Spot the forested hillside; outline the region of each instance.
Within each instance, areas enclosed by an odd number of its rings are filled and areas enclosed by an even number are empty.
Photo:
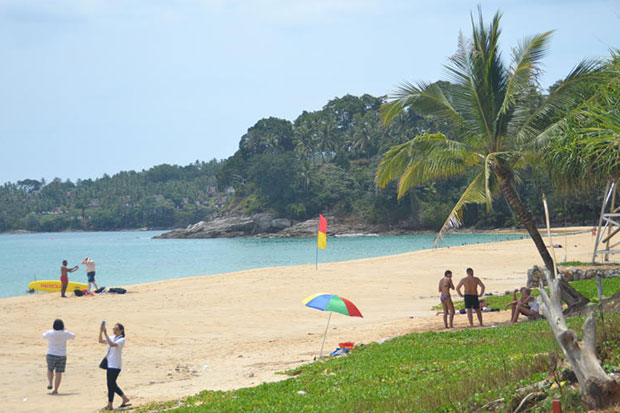
[[[0,231],[27,230],[31,231],[106,230],[137,228],[166,228],[183,227],[194,222],[228,214],[273,211],[284,217],[300,220],[316,216],[320,212],[369,223],[415,230],[437,230],[447,217],[467,182],[467,177],[436,182],[413,189],[398,202],[394,184],[382,190],[377,189],[374,178],[380,158],[391,147],[437,126],[407,110],[387,127],[381,122],[379,110],[385,99],[368,95],[359,97],[347,95],[330,101],[319,111],[302,113],[293,121],[275,118],[260,119],[241,137],[238,151],[226,160],[197,161],[187,166],[159,165],[142,172],[129,171],[93,180],[63,181],[58,179],[48,182],[27,177],[22,181],[0,185]],[[549,186],[549,178],[543,169],[528,169],[520,178],[519,194],[540,223],[542,215],[540,196],[544,191],[551,202],[553,219],[556,224],[594,224],[600,203],[600,192],[565,195],[556,192]],[[497,199],[491,212],[483,206],[471,205],[465,212],[464,225],[478,228],[511,227],[517,222],[504,202]]]

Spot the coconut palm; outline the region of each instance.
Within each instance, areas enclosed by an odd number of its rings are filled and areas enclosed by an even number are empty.
[[[435,133],[423,133],[404,143],[393,147],[385,153],[376,174],[376,182],[381,188],[398,179],[398,197],[402,197],[413,187],[434,180],[464,174],[473,177],[440,229],[438,238],[445,230],[460,226],[465,205],[472,203],[484,203],[490,208],[494,194],[501,192],[513,211],[527,230],[546,266],[552,270],[554,263],[530,214],[517,194],[518,170],[527,165],[527,150],[532,142],[557,122],[559,113],[567,109],[566,93],[593,73],[596,64],[585,62],[579,64],[561,83],[556,89],[543,99],[537,99],[536,89],[540,62],[546,51],[551,32],[542,33],[526,39],[513,49],[512,61],[509,67],[504,64],[498,47],[501,14],[496,12],[490,25],[485,27],[480,9],[477,25],[472,17],[472,36],[469,40],[460,35],[457,50],[447,67],[453,84],[443,82],[414,84],[404,83],[382,108],[384,122],[390,122],[404,110],[412,110],[435,121],[439,131]],[[570,304],[582,304],[588,300],[566,284],[563,299]]]

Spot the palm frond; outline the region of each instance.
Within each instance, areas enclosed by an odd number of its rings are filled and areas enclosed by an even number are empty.
[[[541,134],[548,128],[553,127],[555,122],[561,121],[564,118],[581,103],[591,97],[594,92],[590,92],[588,96],[583,96],[579,99],[575,94],[578,88],[582,88],[587,80],[597,83],[605,80],[609,76],[602,70],[602,62],[598,60],[582,60],[570,73],[525,120],[515,132],[516,137],[519,142],[528,143]]]
[[[382,120],[385,124],[389,123],[406,108],[410,107],[421,115],[446,121],[451,123],[455,126],[461,124],[463,120],[462,116],[455,110],[442,89],[437,83],[421,83],[415,85],[408,82],[404,82],[388,97],[391,101],[383,105],[381,109]]]
[[[486,187],[486,180],[484,170],[482,172],[478,174],[465,190],[455,205],[439,231],[434,241],[434,245],[437,245],[446,230],[460,227],[462,224],[462,214],[464,209],[467,204],[475,203],[492,202],[487,196]]]
[[[434,180],[459,175],[472,166],[481,163],[481,158],[470,150],[468,146],[460,142],[449,140],[442,133],[430,134],[424,133],[405,143],[393,147],[386,152],[378,167],[375,177],[376,184],[380,187],[385,187],[389,182],[398,179],[398,199],[402,198],[408,190],[415,186]]]
[[[498,46],[500,34],[500,23],[501,15],[497,12],[489,28],[485,27],[481,12],[479,9],[479,24],[475,24],[472,16],[472,33],[471,42],[467,43],[460,38],[457,53],[450,58],[450,64],[446,68],[451,78],[460,87],[455,90],[454,106],[468,121],[467,125],[471,131],[472,136],[479,136],[488,141],[493,141],[501,135],[496,123],[497,115],[502,99],[506,85],[506,70],[503,64]]]
[[[506,89],[503,102],[497,115],[505,115],[509,109],[513,108],[521,95],[531,87],[533,80],[538,73],[538,65],[546,53],[552,32],[553,31],[549,31],[524,40],[513,50],[513,61],[507,81]]]

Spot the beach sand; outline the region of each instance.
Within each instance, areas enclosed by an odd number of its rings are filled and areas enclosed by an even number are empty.
[[[0,323],[3,333],[0,342],[0,402],[4,411],[96,411],[106,405],[105,372],[97,367],[107,347],[96,342],[101,320],[107,320],[109,332],[114,322],[124,323],[127,335],[123,356],[123,369],[118,382],[135,406],[151,401],[164,401],[194,394],[203,390],[228,390],[287,378],[277,373],[312,361],[318,354],[329,314],[305,307],[301,302],[305,297],[318,292],[336,293],[353,301],[364,315],[363,319],[333,314],[324,351],[329,354],[341,342],[368,343],[412,332],[443,329],[442,319],[430,308],[438,302],[437,285],[445,269],[453,270],[456,284],[470,265],[487,286],[487,292],[498,294],[525,285],[527,269],[542,262],[531,240],[526,236],[521,240],[419,251],[393,256],[319,265],[318,272],[313,265],[273,268],[164,281],[127,287],[129,294],[61,299],[55,293],[0,299]],[[50,328],[55,318],[62,318],[67,328],[78,336],[69,342],[67,368],[57,397],[46,392],[46,342],[40,334]],[[554,238],[554,242],[565,247],[556,251],[558,261],[563,261],[566,252],[568,260],[590,261],[594,241],[590,232]],[[508,321],[509,312],[484,313],[487,326]],[[466,315],[456,315],[455,326],[466,327]],[[116,396],[115,406],[121,403]]]

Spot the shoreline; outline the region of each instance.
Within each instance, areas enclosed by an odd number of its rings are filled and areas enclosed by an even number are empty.
[[[0,401],[8,410],[29,411],[51,411],[66,410],[95,411],[105,403],[105,377],[97,366],[106,349],[95,342],[101,320],[124,323],[127,333],[127,344],[123,352],[124,367],[118,383],[135,405],[181,398],[205,390],[228,390],[289,378],[277,373],[312,361],[319,351],[327,317],[325,313],[303,306],[302,300],[311,294],[325,292],[342,295],[356,304],[365,318],[350,318],[337,314],[332,318],[324,349],[331,351],[340,342],[368,343],[417,331],[442,330],[443,322],[431,308],[438,303],[437,283],[447,268],[454,270],[456,281],[470,265],[487,286],[487,291],[500,293],[525,285],[527,268],[542,262],[531,239],[525,239],[418,251],[389,256],[320,264],[318,271],[311,265],[257,269],[220,274],[159,281],[131,286],[130,294],[61,299],[55,294],[9,297],[0,300],[0,321],[12,334],[0,343],[0,385],[5,391],[0,396]],[[64,319],[66,327],[78,336],[68,344],[67,370],[60,389],[64,397],[50,397],[45,390],[45,342],[40,336],[57,317]],[[592,237],[589,233],[568,236],[571,259],[584,260],[591,256]],[[507,322],[508,312],[484,313],[487,324]],[[463,328],[467,318],[456,316],[455,325]]]
[[[383,239],[396,239],[401,246],[396,251],[383,248],[379,252],[375,252],[370,256],[363,257],[358,256],[367,254],[353,254],[349,253],[337,254],[329,259],[331,261],[323,261],[319,264],[354,261],[359,259],[390,257],[417,251],[443,249],[463,245],[461,242],[454,242],[450,245],[443,241],[449,242],[450,237],[457,237],[462,235],[471,236],[481,235],[490,237],[467,241],[471,243],[464,245],[479,245],[497,242],[501,242],[513,240],[522,237],[520,234],[483,232],[479,233],[459,232],[450,234],[447,238],[440,241],[437,247],[433,247],[431,243],[425,246],[407,247],[406,240],[397,235],[383,237]],[[183,273],[172,278],[168,274],[173,274],[175,270],[167,267],[165,272],[159,271],[155,277],[145,274],[132,280],[127,280],[121,277],[114,280],[107,279],[108,283],[103,285],[127,288],[131,288],[148,283],[179,279],[184,279],[196,277],[211,276],[221,274],[228,274],[240,271],[258,269],[264,269],[268,270],[274,268],[282,269],[302,265],[313,265],[307,260],[290,260],[290,262],[255,262],[256,266],[248,265],[244,268],[235,268],[234,262],[229,262],[230,265],[219,265],[216,271],[201,274],[194,271],[191,272],[186,269]],[[0,300],[11,297],[28,296],[32,295],[39,296],[41,292],[35,292],[30,294],[26,291],[27,283],[33,280],[24,280],[25,284],[23,288],[7,290],[3,291],[6,295],[12,292],[12,294],[0,297]],[[331,237],[335,240],[340,238],[344,243],[348,239],[353,238],[380,239],[380,236],[374,237],[357,237],[343,236],[341,237]],[[55,277],[37,277],[37,281],[46,280],[55,281]],[[69,276],[71,281],[86,282],[77,275],[78,278]],[[138,233],[130,232],[127,234],[133,234],[139,237]],[[374,241],[366,241],[370,246]],[[417,235],[411,235],[415,241]],[[258,266],[262,264],[267,266]],[[409,237],[405,235],[402,237]],[[150,237],[144,237],[150,239]]]
[[[41,234],[68,233],[99,233],[122,232],[142,232],[159,231],[168,232],[185,228],[125,228],[119,229],[94,231],[82,230],[69,230],[49,232],[22,230],[15,230],[0,232],[0,235]],[[485,229],[462,228],[445,232],[445,235],[456,234],[528,234],[524,228],[493,228]],[[413,230],[397,229],[375,232],[360,233],[359,236],[379,235],[377,236],[417,235],[424,235],[435,234],[438,232],[431,230]],[[552,233],[558,234],[573,231],[576,227],[585,232],[587,228],[591,229],[593,226],[567,226],[565,227],[556,227],[552,228]],[[264,235],[237,236],[229,238],[270,238],[268,234]],[[543,228],[539,228],[542,237],[546,237],[546,230]],[[305,237],[290,237],[293,238],[312,238],[313,236]],[[335,237],[344,236],[350,236],[346,234],[340,235],[336,234]],[[176,239],[187,239],[185,238],[173,238]],[[218,239],[216,238],[204,238],[207,239]],[[279,238],[275,236],[271,238]]]

